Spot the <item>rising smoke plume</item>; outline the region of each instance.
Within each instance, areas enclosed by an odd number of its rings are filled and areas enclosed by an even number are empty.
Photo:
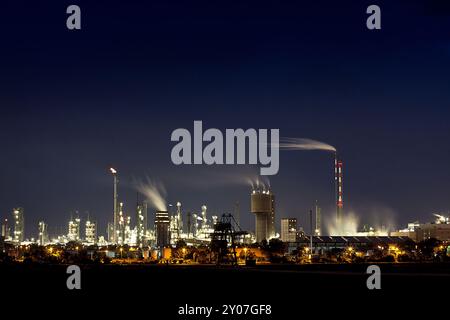
[[[137,190],[145,196],[149,202],[149,204],[159,211],[167,211],[167,204],[166,199],[167,193],[162,183],[153,181],[147,176],[146,181],[142,181],[136,182],[136,186]]]
[[[266,176],[248,176],[247,179],[248,183],[251,187],[252,189],[256,189],[269,190],[271,187],[270,181],[268,177]]]
[[[304,138],[299,138],[281,137],[279,147],[282,150],[319,150],[332,152],[336,152],[336,148],[326,143],[310,139]]]

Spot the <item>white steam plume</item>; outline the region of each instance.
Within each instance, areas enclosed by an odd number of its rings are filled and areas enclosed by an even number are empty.
[[[137,183],[137,190],[143,194],[154,208],[159,211],[167,211],[167,205],[165,197],[166,197],[167,193],[162,183],[152,181],[151,179],[147,177],[146,182],[141,181]]]
[[[282,137],[279,146],[280,150],[319,150],[332,152],[336,152],[336,148],[326,143],[310,139],[304,138],[296,138]]]
[[[251,176],[247,177],[248,184],[251,186],[252,190],[255,189],[270,190],[271,186],[271,184],[269,178],[265,176],[256,176],[250,177]]]

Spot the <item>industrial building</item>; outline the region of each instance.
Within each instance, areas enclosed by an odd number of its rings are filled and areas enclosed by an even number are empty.
[[[139,247],[146,245],[146,234],[148,222],[147,221],[147,202],[144,201],[141,205],[138,204],[136,208],[136,245]]]
[[[16,243],[20,243],[24,241],[24,234],[25,230],[24,225],[25,227],[24,216],[24,209],[22,208],[14,208],[13,211],[14,224],[13,241]]]
[[[38,244],[42,246],[46,245],[48,242],[48,226],[44,221],[40,221],[38,226],[39,228]]]
[[[1,236],[6,240],[10,240],[10,228],[8,223],[8,219],[6,218],[5,218],[2,224],[1,231]]]
[[[450,224],[442,224],[428,223],[424,223],[426,224],[422,224],[415,230],[416,232],[416,241],[420,241],[432,238],[434,238],[438,240],[446,241],[450,241]]]
[[[450,223],[449,218],[443,215],[439,214],[435,214],[436,218],[434,222],[424,223],[422,224],[418,222],[409,223],[407,228],[401,230],[395,231],[390,233],[391,236],[406,236],[417,242],[432,238],[443,241],[450,241]]]
[[[182,211],[181,207],[181,202],[177,202],[176,207],[177,207],[176,212],[176,214],[171,216],[170,219],[170,223],[171,239],[173,243],[174,243],[182,238],[183,230]]]
[[[97,226],[95,222],[90,221],[89,217],[85,225],[85,241],[89,244],[96,244],[97,240]]]
[[[282,218],[281,221],[281,240],[284,242],[295,242],[297,237],[297,219],[295,218]]]
[[[68,241],[79,241],[80,239],[80,227],[81,219],[79,218],[75,218],[77,219],[71,219],[68,224],[68,232],[67,237]]]
[[[349,247],[361,249],[368,249],[380,246],[387,247],[385,246],[393,245],[398,246],[412,240],[407,237],[383,236],[320,236],[312,236],[312,246],[313,252],[325,252],[334,249],[344,249]],[[298,239],[297,243],[299,247],[309,248],[311,244],[311,237],[305,236]]]
[[[156,246],[159,247],[164,247],[170,245],[170,219],[168,211],[156,211],[155,214],[155,228]]]
[[[266,190],[260,187],[252,189],[251,195],[251,211],[255,216],[255,228],[256,242],[260,242],[264,240],[268,240],[275,237],[275,197],[270,189]]]

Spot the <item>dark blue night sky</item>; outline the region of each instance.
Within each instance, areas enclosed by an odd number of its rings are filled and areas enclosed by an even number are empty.
[[[450,8],[442,1],[361,1],[343,4],[332,1],[315,1],[311,5],[297,1],[94,1],[7,1],[0,3],[0,218],[10,217],[13,207],[24,206],[27,237],[37,236],[37,222],[42,219],[49,223],[51,235],[66,225],[71,212],[78,210],[83,219],[87,210],[99,222],[101,235],[112,215],[112,179],[108,172],[109,165],[117,166],[121,177],[120,197],[132,215],[137,197],[132,179],[148,176],[164,183],[168,192],[168,203],[182,202],[186,211],[199,211],[202,204],[207,203],[210,214],[231,211],[235,202],[239,200],[244,228],[253,229],[253,217],[248,213],[250,187],[246,178],[256,176],[259,167],[241,166],[175,166],[170,162],[171,132],[180,126],[192,130],[193,120],[202,120],[205,128],[280,128],[281,136],[313,138],[336,146],[344,161],[345,208],[359,216],[362,222],[403,225],[414,220],[429,221],[433,212],[450,212]],[[281,152],[280,173],[269,180],[277,197],[277,218],[295,216],[305,226],[309,209],[318,199],[326,215],[333,215],[333,157],[328,152]],[[77,3],[82,9],[82,31],[66,30],[66,6]],[[375,2],[382,9],[382,30],[370,31],[366,28],[366,7]]]

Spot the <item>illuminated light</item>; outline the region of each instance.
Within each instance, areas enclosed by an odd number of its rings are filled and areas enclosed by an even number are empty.
[[[115,169],[111,167],[110,170],[112,174],[116,174],[117,173],[117,169],[116,171]]]

